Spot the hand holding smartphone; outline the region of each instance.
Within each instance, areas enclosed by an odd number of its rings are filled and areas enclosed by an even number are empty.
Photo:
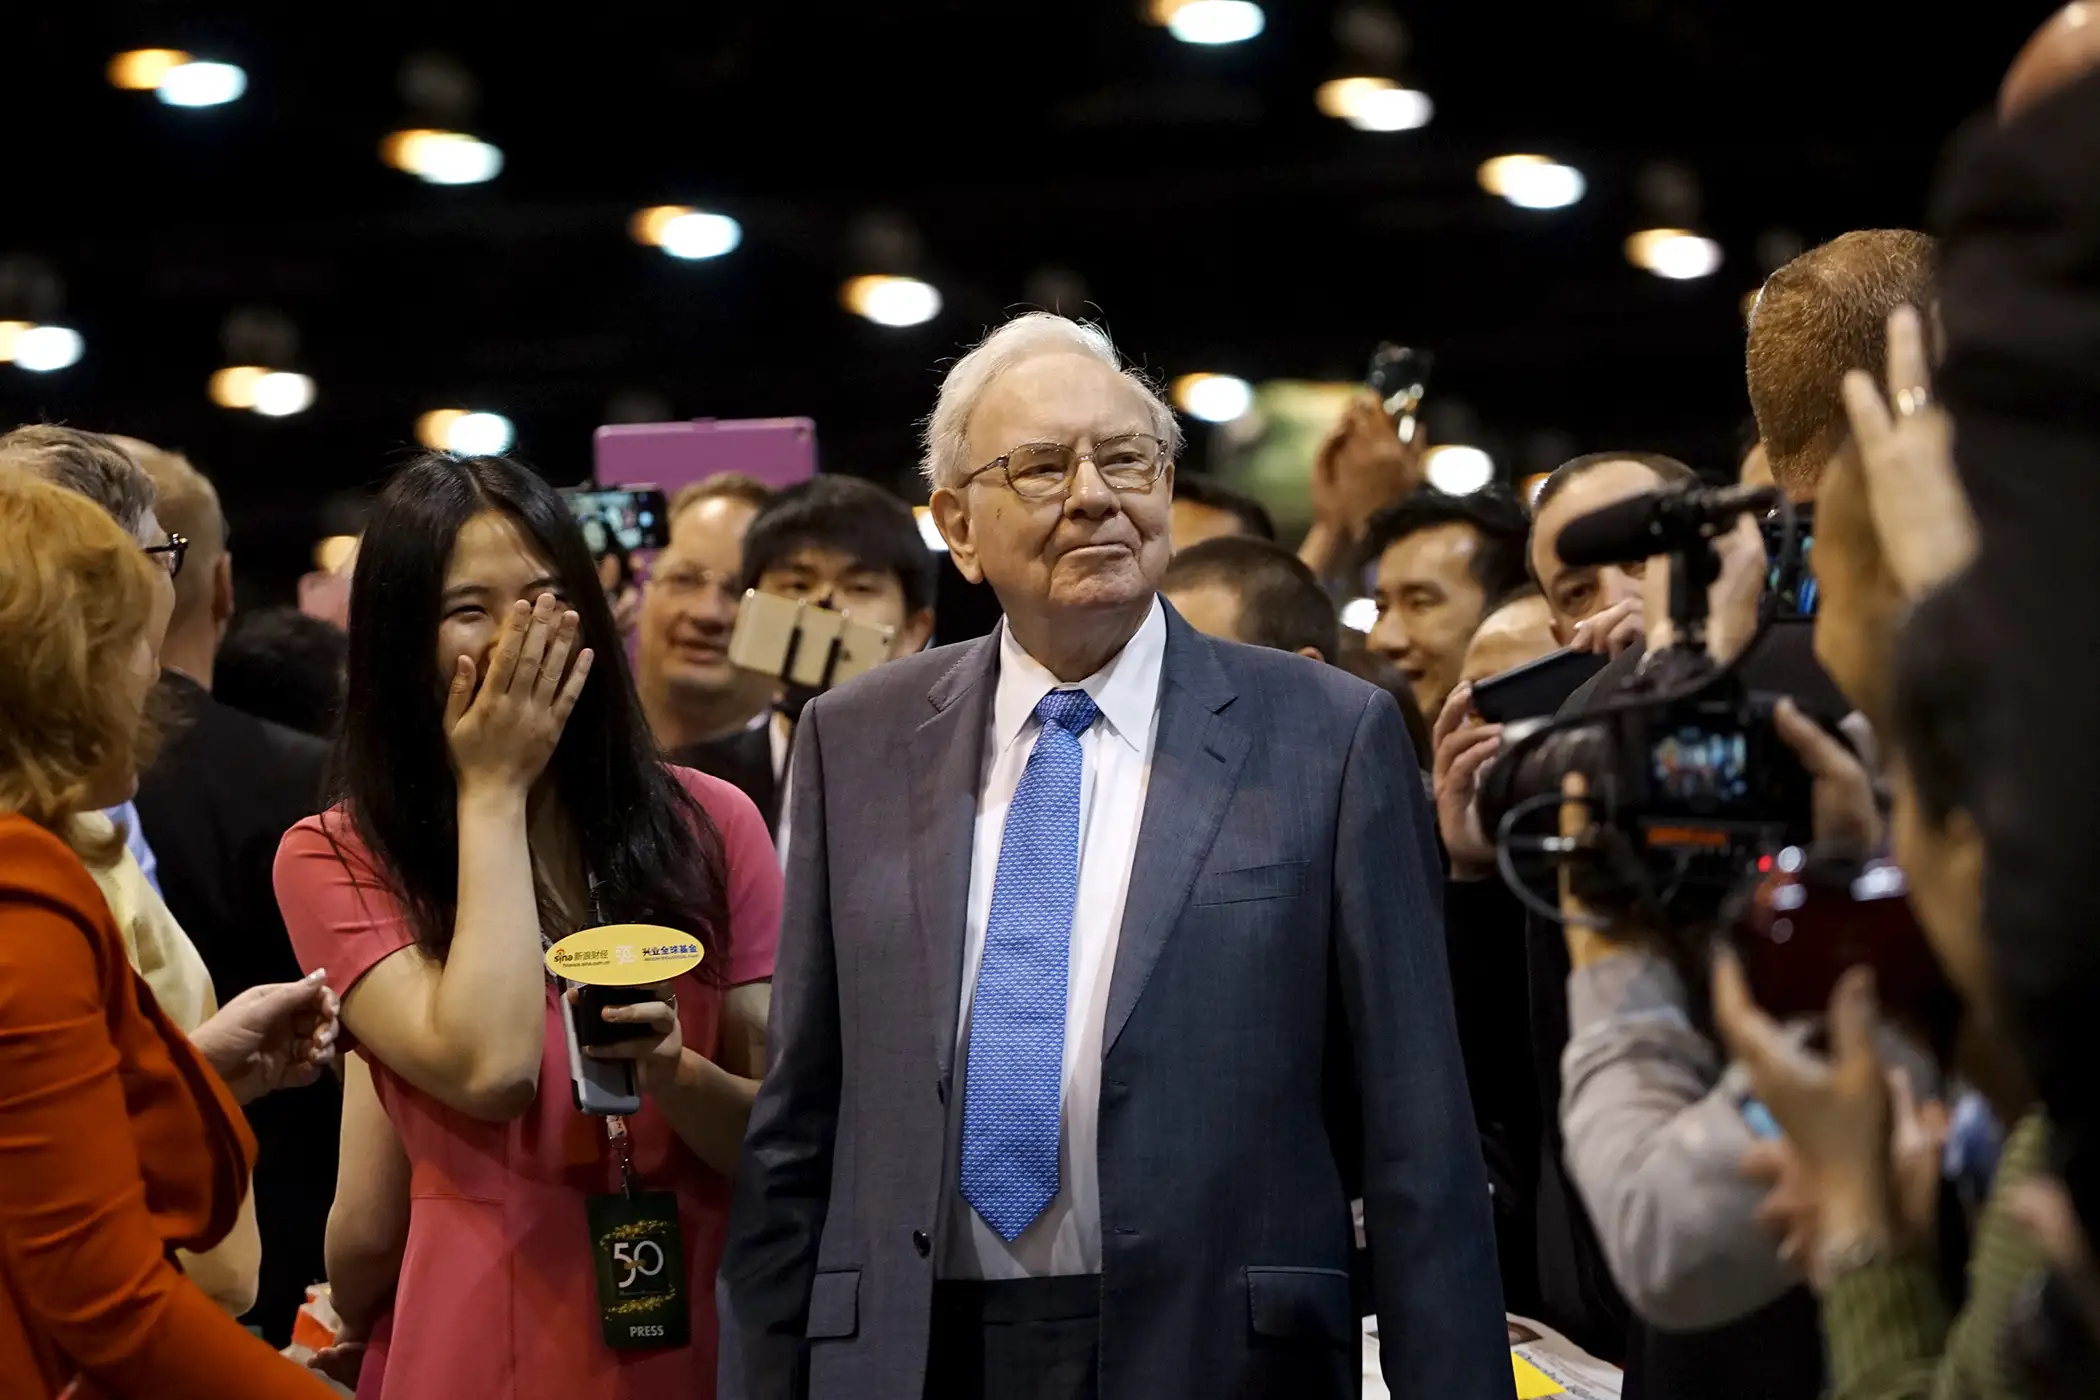
[[[642,1104],[632,1060],[606,1060],[584,1055],[579,1023],[580,1007],[565,994],[558,998],[563,1021],[572,1081],[573,1100],[579,1112],[600,1116],[629,1115],[640,1111]],[[594,1014],[593,1021],[607,1035],[606,1040],[590,1042],[596,1044],[623,1038],[618,1033],[630,1028],[612,1025]],[[589,988],[600,993],[639,992],[635,1000],[653,999],[655,992],[649,988]]]
[[[1580,686],[1600,672],[1609,663],[1606,656],[1564,648],[1474,684],[1471,707],[1487,723],[1507,723],[1519,719],[1553,717]]]

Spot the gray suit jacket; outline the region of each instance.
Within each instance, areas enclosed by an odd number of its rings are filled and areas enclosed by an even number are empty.
[[[1101,1395],[1104,1400],[1317,1400],[1358,1394],[1360,1334],[1349,1279],[1352,1196],[1364,1197],[1386,1374],[1397,1396],[1506,1400],[1513,1394],[1486,1184],[1458,1051],[1441,930],[1433,831],[1404,724],[1390,696],[1329,666],[1197,635],[1169,607],[1156,749],[1106,1016],[1098,1146],[1102,1227]],[[890,663],[813,702],[798,725],[787,901],[773,988],[769,1070],[750,1119],[719,1278],[723,1400],[921,1400],[946,1169],[946,1099],[952,1088],[972,839],[997,657],[996,635]]]

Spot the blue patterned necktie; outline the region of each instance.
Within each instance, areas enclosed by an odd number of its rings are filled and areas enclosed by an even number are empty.
[[[1070,937],[1076,904],[1083,758],[1080,737],[1099,715],[1095,703],[1084,690],[1053,690],[1033,711],[1042,724],[1006,818],[971,1013],[961,1146],[960,1189],[965,1199],[1005,1241],[1016,1239],[1055,1197],[1059,1186],[1060,1111]]]

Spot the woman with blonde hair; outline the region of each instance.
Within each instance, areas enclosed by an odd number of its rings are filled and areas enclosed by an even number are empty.
[[[165,1400],[323,1400],[325,1385],[245,1332],[175,1268],[171,1250],[208,1248],[231,1229],[253,1159],[253,1141],[222,1075],[259,1082],[281,1081],[326,1053],[333,1017],[301,1014],[254,1022],[203,1053],[175,1028],[127,962],[119,932],[83,861],[108,862],[121,838],[91,835],[79,818],[127,799],[135,786],[143,708],[156,674],[156,566],[110,518],[85,499],[21,473],[0,472],[0,1182],[0,1395],[30,1400],[62,1395]]]

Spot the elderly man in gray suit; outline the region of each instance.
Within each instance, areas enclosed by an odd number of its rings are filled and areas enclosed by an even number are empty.
[[[1360,1331],[1351,1292],[1352,1196],[1363,1198],[1386,1377],[1397,1396],[1508,1400],[1513,1391],[1485,1182],[1455,1037],[1439,915],[1433,832],[1404,725],[1390,696],[1329,666],[1200,636],[1155,596],[1167,559],[1176,420],[1097,329],[1037,313],[1002,326],[948,373],[926,437],[933,512],[959,569],[995,588],[1007,616],[994,635],[887,664],[811,704],[796,733],[793,833],[769,1038],[772,1061],[751,1116],[719,1278],[723,1400],[1227,1400],[1319,1400],[1358,1394]]]

